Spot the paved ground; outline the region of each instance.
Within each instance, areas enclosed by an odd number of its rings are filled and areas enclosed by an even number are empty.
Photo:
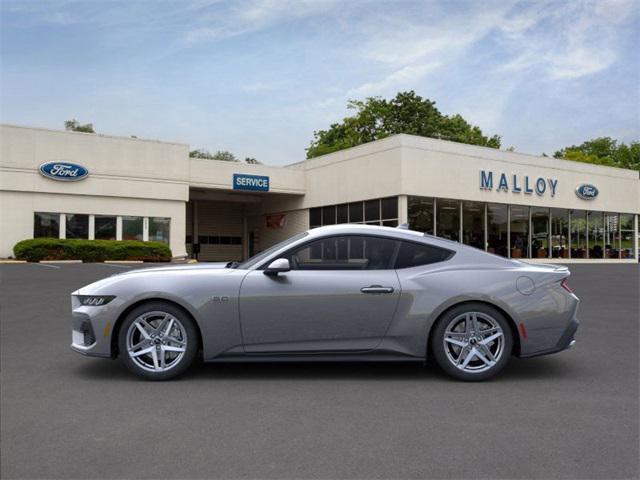
[[[70,351],[69,293],[79,286],[119,271],[122,267],[95,264],[48,267],[37,265],[0,265],[1,427],[1,477],[6,478],[191,478],[195,477],[326,478],[638,478],[639,358],[639,270],[637,265],[573,265],[571,284],[583,300],[577,348],[545,359],[513,360],[497,380],[469,385],[452,381],[435,369],[411,365],[199,365],[180,381],[152,383],[135,380],[117,361],[84,358]]]

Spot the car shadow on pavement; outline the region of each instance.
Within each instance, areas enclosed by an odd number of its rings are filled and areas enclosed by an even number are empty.
[[[213,380],[344,380],[364,379],[369,380],[416,380],[455,381],[441,371],[435,364],[431,363],[425,366],[421,363],[389,363],[377,362],[363,363],[327,362],[309,363],[305,362],[285,363],[207,363],[199,361],[177,380],[183,381],[208,379]],[[575,363],[556,357],[543,357],[532,359],[524,359],[512,358],[506,368],[490,381],[524,382],[533,380],[558,379],[573,377],[577,374]],[[78,366],[77,373],[87,379],[110,381],[137,380],[118,360],[90,359]]]

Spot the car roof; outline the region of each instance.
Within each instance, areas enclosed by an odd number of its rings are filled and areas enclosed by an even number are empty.
[[[460,244],[455,242],[430,235],[417,231],[404,228],[357,224],[339,224],[335,225],[319,227],[309,230],[309,239],[319,237],[331,235],[347,235],[351,234],[362,235],[376,235],[399,239],[418,241],[428,241],[428,243],[434,243],[449,249],[456,249]]]

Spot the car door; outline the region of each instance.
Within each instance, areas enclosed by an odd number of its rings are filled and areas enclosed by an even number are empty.
[[[291,271],[266,276],[263,270],[255,270],[247,274],[242,284],[240,294],[240,317],[245,353],[296,353],[362,351],[374,349],[382,340],[395,312],[400,294],[400,285],[396,272],[391,268],[397,254],[398,242],[384,237],[350,235],[323,238],[311,241],[280,256],[289,260]]]

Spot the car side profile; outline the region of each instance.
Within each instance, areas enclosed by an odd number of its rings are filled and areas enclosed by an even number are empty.
[[[337,225],[305,231],[239,264],[200,264],[159,267],[123,272],[86,286],[72,293],[73,328],[71,349],[86,355],[111,358],[120,357],[127,368],[144,379],[165,380],[183,373],[198,357],[207,362],[309,361],[424,361],[432,359],[448,374],[462,380],[484,380],[496,374],[506,365],[511,356],[530,357],[558,352],[572,346],[578,325],[576,314],[579,301],[567,285],[568,269],[562,266],[529,264],[492,255],[472,247],[406,229],[359,225]]]

